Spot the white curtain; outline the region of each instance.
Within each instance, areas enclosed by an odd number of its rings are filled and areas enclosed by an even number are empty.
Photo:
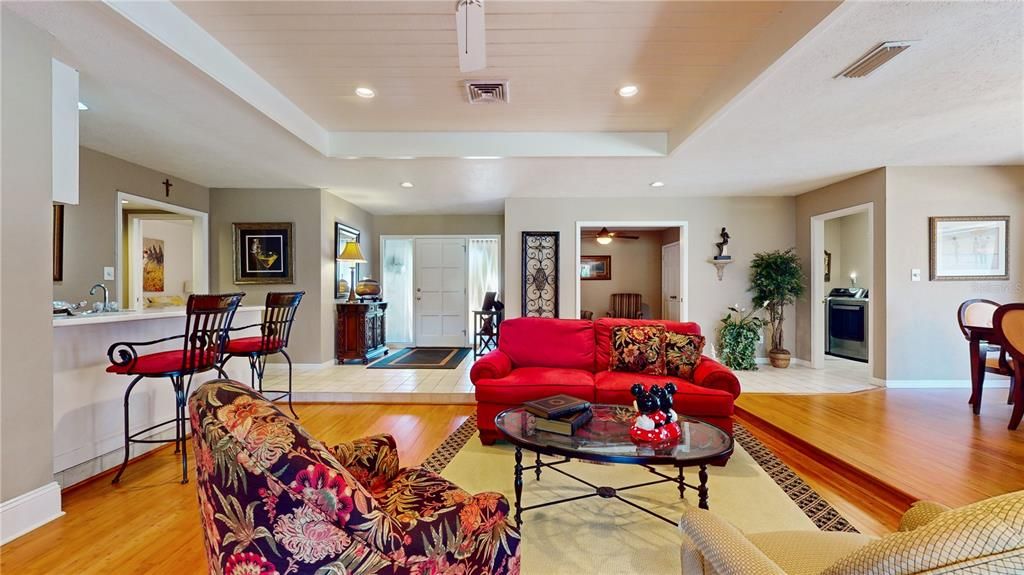
[[[388,302],[386,317],[386,338],[388,342],[408,343],[414,341],[413,324],[413,239],[385,239],[383,247],[382,272],[384,300]]]
[[[480,310],[486,292],[491,291],[498,292],[500,287],[500,241],[496,238],[470,238],[468,242],[468,284],[468,300],[469,306],[468,319],[469,327],[468,334],[475,333],[473,310]]]

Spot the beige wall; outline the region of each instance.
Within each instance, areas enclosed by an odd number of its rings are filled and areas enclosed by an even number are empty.
[[[1024,167],[930,167],[886,168],[888,215],[886,221],[888,256],[886,261],[889,346],[888,379],[893,380],[969,380],[968,350],[956,323],[956,309],[964,299],[985,298],[1004,303],[1024,301],[1024,184]],[[984,215],[1010,215],[1009,235],[1010,281],[929,281],[929,245],[928,218],[932,216],[979,216]],[[922,279],[919,283],[910,281],[913,267],[921,270]]]
[[[331,193],[322,190],[320,207],[321,219],[320,269],[321,273],[320,312],[320,361],[328,361],[334,357],[336,318],[334,277],[335,279],[335,223],[339,222],[360,230],[360,248],[368,263],[361,266],[362,275],[370,275],[379,280],[380,275],[373,272],[379,258],[375,257],[379,243],[376,239],[373,216],[367,212]]]
[[[117,285],[123,278],[103,281],[103,266],[116,267],[116,206],[118,190],[127,193],[203,212],[209,212],[209,189],[88,148],[80,147],[80,204],[65,207],[64,281],[54,283],[54,299],[76,302],[85,299],[96,301],[96,297],[89,297],[88,292],[95,283],[104,283],[110,291],[110,298],[114,299]],[[169,198],[165,196],[162,182],[169,178],[173,185]]]
[[[749,263],[755,252],[774,249],[785,249],[794,245],[794,199],[790,197],[728,197],[724,198],[508,198],[505,203],[505,269],[507,293],[506,304],[509,318],[521,315],[521,232],[526,231],[560,231],[559,299],[560,318],[574,318],[576,305],[575,283],[576,265],[575,225],[577,221],[637,222],[686,221],[689,225],[688,247],[684,257],[688,263],[689,275],[688,287],[689,319],[698,322],[706,333],[715,335],[728,306],[738,303],[750,307]],[[732,238],[729,247],[735,262],[726,269],[723,281],[718,282],[715,267],[707,260],[717,253],[714,244],[722,226],[728,227]],[[795,321],[792,307],[787,315],[786,344],[792,346]]]
[[[614,293],[641,293],[642,301],[650,307],[653,318],[661,318],[661,265],[662,231],[641,231],[631,230],[629,234],[640,236],[639,240],[616,240],[606,245],[599,244],[592,238],[583,239],[581,245],[583,255],[611,255],[612,280],[594,280],[582,281],[580,290],[581,308],[594,312],[596,318],[604,316],[610,308],[610,296]]]
[[[303,290],[307,293],[296,315],[288,353],[296,363],[320,363],[329,359],[323,357],[321,345],[321,295],[322,291],[321,254],[321,191],[317,189],[211,189],[210,194],[210,272],[211,292],[245,292],[244,305],[263,305],[267,292]],[[233,223],[251,223],[255,222],[291,222],[293,227],[294,266],[295,284],[235,285],[233,279]]]
[[[870,296],[870,321],[874,324],[872,348],[874,377],[884,379],[886,374],[886,225],[886,169],[882,168],[797,196],[795,200],[796,218],[796,244],[806,276],[811,273],[810,233],[812,217],[855,206],[872,203],[874,225],[872,285]],[[811,305],[823,306],[822,301],[812,302],[809,283],[806,293],[796,305],[796,357],[807,360],[811,360]],[[812,254],[816,259],[824,254]]]
[[[828,220],[824,222],[825,240],[825,249],[831,253],[832,263],[831,281],[825,283],[824,289],[826,296],[832,288],[851,286],[850,273],[857,273],[857,287],[867,287],[871,285],[873,273],[871,262],[871,235],[868,212],[864,211]]]
[[[51,248],[51,37],[3,7],[2,12],[2,31],[0,35],[2,59],[2,127],[0,179],[0,356],[0,500],[6,501],[53,482],[53,343],[50,303],[52,297]]]
[[[366,269],[371,269],[376,259],[372,215],[328,192],[317,189],[212,189],[210,194],[211,244],[211,284],[216,291],[242,291],[246,293],[245,304],[261,305],[269,291],[305,290],[306,294],[296,316],[289,352],[295,363],[321,363],[331,361],[334,356],[334,334],[336,315],[334,304],[334,223],[340,222],[360,230],[362,251],[368,262]],[[243,222],[293,222],[295,261],[295,284],[237,285],[233,283],[232,224]]]

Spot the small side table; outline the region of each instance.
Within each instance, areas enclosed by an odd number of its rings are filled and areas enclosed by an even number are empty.
[[[474,360],[497,348],[500,323],[503,317],[503,311],[483,310],[473,310],[474,318]]]

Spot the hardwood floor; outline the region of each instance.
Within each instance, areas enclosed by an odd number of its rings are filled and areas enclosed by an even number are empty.
[[[1006,389],[987,389],[981,416],[974,417],[967,402],[969,390],[937,389],[925,390],[893,389],[847,394],[813,395],[746,394],[740,397],[738,418],[857,525],[870,533],[894,529],[905,506],[916,499],[933,499],[953,507],[1003,493],[1024,489],[1024,432],[1006,430],[1011,408],[1005,404]],[[823,456],[816,461],[807,457],[807,450],[798,449],[802,442]],[[853,468],[851,474],[826,464],[832,457],[841,461],[843,467]],[[858,480],[863,474],[878,481],[874,486]]]
[[[912,500],[928,498],[953,506],[1024,488],[1024,432],[1006,430],[1010,408],[1005,405],[1005,390],[988,390],[980,417],[973,416],[966,402],[967,390],[879,390],[848,394],[806,395],[746,394],[739,399],[737,418],[863,532],[880,535],[895,529],[900,516]],[[66,516],[0,548],[0,572],[21,574],[204,573],[206,569],[193,485],[178,484],[178,459],[168,446],[130,465],[120,486],[111,486],[107,476],[67,490],[62,497]],[[404,465],[421,463],[473,410],[472,405],[310,404],[297,406],[303,424],[316,436],[329,444],[385,431],[395,435]]]
[[[0,548],[0,572],[14,574],[103,574],[154,573],[196,574],[207,572],[194,484],[180,485],[178,457],[169,446],[131,463],[118,486],[109,484],[109,474],[65,491],[63,495],[64,516],[47,525]],[[303,425],[315,436],[329,445],[367,435],[386,432],[395,436],[403,465],[415,465],[422,461],[474,411],[473,406],[422,405],[310,404],[295,406]]]

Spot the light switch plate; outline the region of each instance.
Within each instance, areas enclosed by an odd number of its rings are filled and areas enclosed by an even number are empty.
[[[115,280],[114,271],[114,267],[110,266],[103,268],[103,280]]]
[[[921,270],[916,268],[911,270],[911,281],[913,282],[917,282],[921,281]]]

